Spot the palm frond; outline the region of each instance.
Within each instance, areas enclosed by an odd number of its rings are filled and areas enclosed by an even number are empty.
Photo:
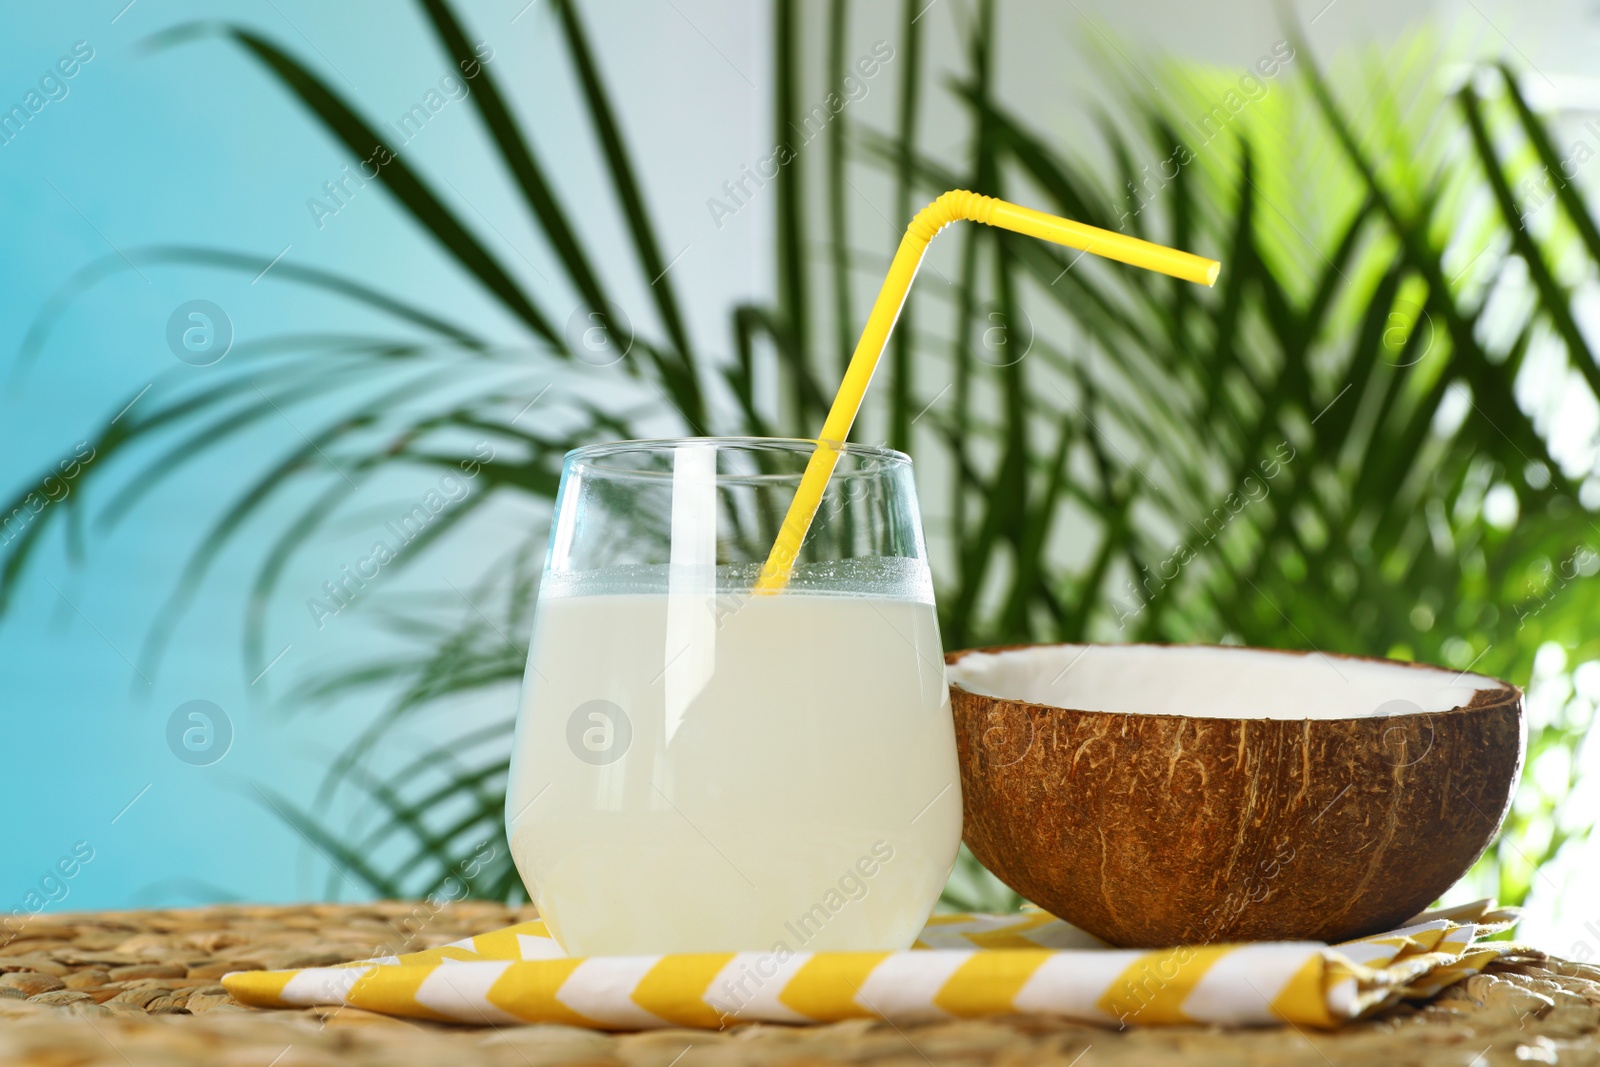
[[[1211,110],[1227,80],[1216,70],[1152,60],[1162,92],[1132,86],[1101,124],[1104,152],[1067,151],[1005,104],[997,87],[994,3],[977,4],[953,70],[931,70],[917,2],[903,5],[894,131],[833,115],[817,165],[790,159],[775,178],[777,285],[773,300],[731,308],[728,360],[693,347],[616,113],[575,4],[558,0],[555,15],[614,198],[666,339],[638,338],[640,356],[607,382],[644,380],[684,425],[757,434],[814,432],[852,342],[858,279],[881,269],[896,240],[851,233],[856,176],[889,186],[903,223],[921,198],[962,186],[1214,255],[1227,265],[1212,292],[1130,272],[977,226],[961,230],[954,279],[925,279],[900,318],[871,417],[944,483],[925,495],[943,636],[953,646],[1056,640],[1226,641],[1420,659],[1529,681],[1541,646],[1599,659],[1591,543],[1597,525],[1580,489],[1595,472],[1564,469],[1517,387],[1531,361],[1560,353],[1576,387],[1600,399],[1600,368],[1573,311],[1573,263],[1600,270],[1600,233],[1576,187],[1558,182],[1550,223],[1527,228],[1512,189],[1520,167],[1560,165],[1552,135],[1503,66],[1504,95],[1434,88],[1438,51],[1424,38],[1403,42],[1358,81],[1368,103],[1354,111],[1298,33],[1292,69],[1200,143],[1190,116]],[[271,277],[339,297],[416,336],[264,338],[231,371],[198,387],[165,389],[95,435],[91,483],[141,449],[146,460],[97,516],[114,524],[191,456],[261,426],[274,408],[312,413],[306,436],[253,471],[201,541],[151,634],[156,649],[220,550],[296,485],[311,490],[274,531],[252,585],[246,658],[261,658],[268,608],[293,555],[348,510],[357,482],[390,470],[445,472],[464,460],[463,440],[494,440],[469,503],[429,530],[419,547],[463,539],[491,500],[548,501],[556,492],[562,451],[592,438],[634,436],[644,409],[591,396],[575,378],[533,426],[514,416],[533,372],[570,365],[553,322],[411,167],[395,159],[379,178],[405,212],[539,347],[514,361],[523,377],[496,378],[505,346],[356,280],[285,262]],[[302,682],[295,703],[388,700],[331,767],[312,811],[282,812],[334,865],[372,892],[427,892],[490,848],[500,857],[464,880],[476,894],[520,893],[502,838],[510,717],[475,721],[413,759],[396,757],[394,742],[431,713],[489,693],[511,703],[532,622],[541,538],[532,531],[472,589],[429,599],[373,598],[383,654]],[[607,313],[606,269],[553,193],[531,129],[480,62],[471,93],[492,150],[585,307]],[[190,23],[157,38],[163,43],[216,34],[238,43],[358,159],[383,146],[359,112],[283,49],[239,26]],[[1540,865],[1587,830],[1532,784],[1478,876],[1515,901]],[[785,144],[804,137],[805,7],[774,0],[774,129]],[[0,606],[55,520],[74,531],[88,508],[77,493],[4,546]],[[915,137],[928,86],[943,86],[970,126],[964,145],[940,155]],[[1006,908],[1018,902],[964,855],[951,882],[949,905]],[[133,261],[260,271],[264,257],[176,246],[135,251]],[[420,0],[439,47],[466,71],[477,60],[466,28],[446,0]],[[102,261],[69,282],[23,343],[31,357],[75,296],[121,267]],[[834,0],[823,11],[824,69],[837,82],[849,50],[850,3]],[[1584,726],[1567,717],[1533,731],[1533,757],[1574,750]],[[993,325],[1034,333],[1026,358],[994,360],[983,339]],[[782,384],[776,418],[755,397],[764,358]],[[1509,523],[1485,501],[1510,494],[1520,519]],[[329,812],[349,811],[349,830],[334,831]],[[819,215],[806,181],[821,175]],[[733,404],[713,408],[718,378]],[[832,330],[812,320],[825,301]]]
[[[156,49],[210,35],[229,37],[273,74],[356,159],[374,168],[376,175],[365,180],[377,180],[467,273],[475,279],[514,316],[557,351],[565,352],[564,338],[500,262],[439,198],[426,181],[334,90],[310,68],[266,38],[246,27],[223,23],[188,23],[166,31],[148,43]],[[476,98],[482,102],[486,94],[481,91]]]

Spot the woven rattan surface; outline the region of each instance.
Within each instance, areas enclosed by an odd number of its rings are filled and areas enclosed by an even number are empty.
[[[825,1063],[1162,1065],[1257,1064],[1452,1064],[1600,1063],[1600,968],[1530,953],[1508,957],[1424,1006],[1408,1006],[1334,1032],[1168,1027],[1112,1031],[1041,1016],[900,1026],[864,1021],[809,1027],[749,1025],[722,1032],[675,1030],[613,1035],[550,1025],[470,1029],[393,1019],[351,1008],[267,1012],[243,1007],[227,996],[217,981],[227,970],[313,966],[430,947],[534,917],[531,910],[468,902],[444,906],[386,902],[356,905],[243,906],[33,916],[0,949],[0,1063],[96,1065],[405,1064],[477,1065],[614,1064],[690,1067],[702,1064],[821,1064]]]

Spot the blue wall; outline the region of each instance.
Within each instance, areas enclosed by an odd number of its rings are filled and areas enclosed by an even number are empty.
[[[359,275],[365,282],[453,315],[492,337],[518,338],[516,330],[375,185],[320,221],[308,204],[350,159],[240,49],[215,37],[152,52],[139,43],[170,26],[219,15],[218,4],[112,0],[84,5],[34,5],[10,11],[0,45],[0,108],[38,106],[0,148],[0,489],[7,498],[36,482],[153,381],[193,385],[218,371],[177,361],[166,340],[168,319],[181,304],[201,298],[224,308],[239,341],[300,329],[371,327],[373,318],[275,279],[169,266],[119,270],[71,302],[29,367],[15,356],[50,297],[83,265],[163,242],[218,246]],[[283,901],[321,894],[328,865],[261,801],[256,784],[305,800],[333,754],[378,710],[377,700],[331,712],[285,706],[282,692],[309,672],[380,648],[372,628],[340,618],[318,632],[303,603],[367,535],[360,530],[319,540],[291,566],[270,616],[268,656],[289,645],[284,658],[254,685],[241,655],[243,604],[272,522],[253,525],[219,559],[156,669],[143,667],[138,650],[204,530],[249,474],[295,446],[315,423],[315,407],[265,424],[186,465],[111,530],[87,523],[86,554],[74,561],[56,523],[0,625],[0,713],[9,747],[0,830],[0,909],[104,907],[184,903],[233,897]],[[594,12],[590,32],[628,31],[600,57],[610,73],[639,71],[660,44],[680,71],[685,61],[701,73],[679,85],[688,105],[720,109],[721,122],[697,134],[662,122],[671,101],[644,100],[635,147],[640,157],[670,160],[661,174],[646,174],[658,213],[682,216],[663,228],[669,255],[707,230],[702,200],[750,154],[765,113],[765,89],[730,72],[697,29],[666,8],[648,13]],[[379,123],[402,113],[451,70],[411,4],[279,2],[227,4],[226,17],[251,25],[293,51]],[[491,66],[554,161],[558,190],[573,203],[601,183],[547,5],[471,4],[469,29],[496,53]],[[472,105],[452,99],[404,149],[413,166],[447,173],[453,185],[434,183],[519,275],[558,277],[488,152]],[[695,331],[720,330],[721,307],[764,281],[751,259],[764,220],[751,213],[683,263]],[[168,718],[194,699],[220,707],[234,734],[225,758],[201,767],[178,759],[168,743]],[[540,517],[528,514],[415,568],[418,583],[470,582],[489,552]],[[732,5],[708,19],[721,50],[737,55],[764,35]],[[103,484],[69,483],[92,517],[136,465],[125,465]],[[605,251],[623,247],[615,218],[582,221],[585,239]],[[418,488],[362,486],[360,505],[379,507]],[[70,79],[45,78],[75,49],[83,57]],[[477,225],[477,211],[497,220],[495,233]],[[557,306],[570,297],[548,289],[541,295]]]

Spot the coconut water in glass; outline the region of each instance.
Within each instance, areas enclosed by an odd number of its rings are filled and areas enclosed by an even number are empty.
[[[815,444],[803,441],[688,439],[589,446],[568,454],[555,507],[513,751],[506,811],[512,855],[532,900],[567,953],[573,956],[729,951],[891,950],[909,947],[941,892],[954,860],[961,830],[961,797],[944,665],[910,460],[896,451],[846,445],[788,585],[775,595],[750,592]]]

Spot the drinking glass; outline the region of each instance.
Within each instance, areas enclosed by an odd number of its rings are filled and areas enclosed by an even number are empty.
[[[788,585],[775,595],[750,592],[812,452],[810,441],[725,438],[619,442],[579,448],[566,456],[539,593],[510,771],[506,813],[512,855],[529,893],[559,944],[572,956],[734,951],[892,950],[910,947],[948,878],[961,835],[961,796],[943,659],[910,458],[891,449],[845,446]]]

